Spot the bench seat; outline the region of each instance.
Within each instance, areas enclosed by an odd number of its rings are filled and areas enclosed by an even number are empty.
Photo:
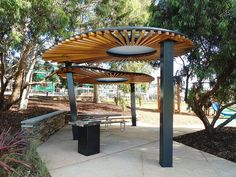
[[[100,125],[101,124],[105,124],[105,129],[108,129],[108,125],[110,125],[110,127],[112,123],[120,123],[120,129],[121,131],[125,131],[126,122],[128,121],[124,120],[108,120],[110,119],[101,121]]]

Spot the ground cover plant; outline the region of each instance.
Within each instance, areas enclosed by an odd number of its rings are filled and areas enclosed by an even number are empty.
[[[21,160],[21,156],[26,150],[28,143],[23,137],[23,136],[20,132],[10,135],[10,128],[7,130],[3,130],[0,135],[0,175],[2,176],[6,176],[12,172],[13,172],[17,173],[16,169],[15,171],[16,166],[20,165],[24,165],[26,167],[31,168],[31,166],[25,162]]]
[[[17,177],[21,176],[28,177],[33,177],[37,176],[41,177],[45,177],[49,176],[48,172],[45,165],[44,164],[39,157],[39,156],[36,150],[37,145],[30,145],[30,144],[25,138],[22,132],[18,131],[19,132],[14,133],[10,130],[12,129],[10,127],[9,129],[1,131],[0,138],[0,176],[4,177],[8,176],[13,177]]]
[[[16,172],[10,174],[9,177],[17,177],[21,176],[28,177],[50,177],[50,175],[47,169],[45,164],[41,159],[39,155],[36,150],[37,146],[38,145],[33,144],[32,146],[31,144],[29,148],[22,157],[23,160],[27,162],[31,165],[31,167],[30,169],[24,166],[20,165],[15,168]]]
[[[57,110],[55,104],[52,108],[50,105],[50,101],[44,101],[44,103],[38,104],[41,102],[36,100],[31,100],[28,109],[19,111],[18,109],[18,105],[14,105],[10,110],[6,111],[0,113],[0,173],[0,177],[4,176],[17,177],[21,176],[28,177],[33,177],[37,176],[42,177],[46,177],[49,175],[47,169],[45,165],[40,158],[36,150],[37,145],[31,144],[26,140],[24,138],[23,134],[20,132],[21,128],[21,121],[30,118],[52,112]],[[57,105],[60,106],[60,104]]]

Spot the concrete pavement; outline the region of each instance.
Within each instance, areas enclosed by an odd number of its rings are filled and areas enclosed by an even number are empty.
[[[209,154],[192,148],[176,142],[174,142],[174,158],[173,168],[162,168],[159,164],[159,128],[151,125],[139,123],[137,127],[128,126],[125,132],[120,132],[119,125],[113,126],[108,130],[101,130],[101,153],[94,155],[88,157],[77,153],[77,141],[72,141],[71,129],[68,125],[62,129],[51,137],[48,141],[41,145],[38,149],[39,154],[46,163],[47,166],[52,177],[134,177],[205,177],[236,177],[236,164]],[[197,128],[190,128],[178,127],[174,129],[174,134],[177,135],[188,133],[197,130]]]

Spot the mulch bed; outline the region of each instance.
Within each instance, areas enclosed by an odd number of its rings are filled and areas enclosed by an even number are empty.
[[[182,135],[174,138],[175,141],[182,143],[189,146],[200,150],[217,156],[231,161],[236,163],[236,127],[224,127],[223,129],[216,133],[211,137],[204,130],[195,132],[193,133]]]
[[[0,132],[2,132],[2,130],[7,129],[11,127],[11,130],[13,133],[19,131],[21,128],[21,121],[27,119],[38,116],[42,115],[59,110],[65,110],[69,111],[69,102],[66,100],[52,100],[48,99],[44,98],[46,99],[31,99],[29,102],[28,108],[25,110],[18,110],[18,105],[14,105],[9,111],[1,112],[0,113]],[[118,113],[126,115],[130,115],[130,111],[128,111],[122,112],[121,107],[110,104],[101,103],[97,104],[89,102],[78,102],[77,104],[77,108],[79,113],[101,114],[112,113]]]
[[[221,131],[217,132],[214,136],[210,137],[208,135],[205,131],[200,131],[175,137],[174,138],[175,141],[179,142],[192,147],[209,153],[226,159],[231,161],[236,162],[236,127],[224,127]],[[40,99],[38,100],[30,100],[29,105],[27,110],[18,111],[18,105],[16,105],[8,111],[4,112],[0,112],[0,133],[4,129],[12,128],[12,132],[19,131],[21,126],[20,122],[23,120],[55,111],[64,109],[69,111],[69,105],[68,101],[49,100],[45,99]],[[112,113],[120,113],[124,115],[131,115],[129,110],[122,112],[121,108],[118,106],[102,103],[97,104],[88,102],[78,102],[77,108],[79,113],[101,114]]]
[[[57,110],[58,109],[37,106],[38,104],[34,102],[30,104],[29,103],[28,109],[18,111],[18,106],[15,106],[8,111],[0,112],[0,132],[5,129],[11,128],[11,132],[13,133],[19,131],[21,128],[21,121],[34,117],[49,113]]]

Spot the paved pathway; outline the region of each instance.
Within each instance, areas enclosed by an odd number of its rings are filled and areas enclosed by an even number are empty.
[[[71,130],[69,126],[66,126],[54,135],[37,149],[41,156],[46,162],[47,166],[52,177],[236,177],[236,164],[209,154],[192,148],[176,142],[174,142],[174,168],[161,168],[158,162],[159,156],[159,128],[145,124],[139,123],[137,127],[127,126],[126,131],[122,132],[119,130],[119,126],[112,126],[112,128],[107,131],[101,129],[101,153],[87,157],[77,153],[77,141],[73,141],[71,138]],[[174,130],[174,134],[178,135],[198,130],[195,128],[186,128],[177,126]]]

